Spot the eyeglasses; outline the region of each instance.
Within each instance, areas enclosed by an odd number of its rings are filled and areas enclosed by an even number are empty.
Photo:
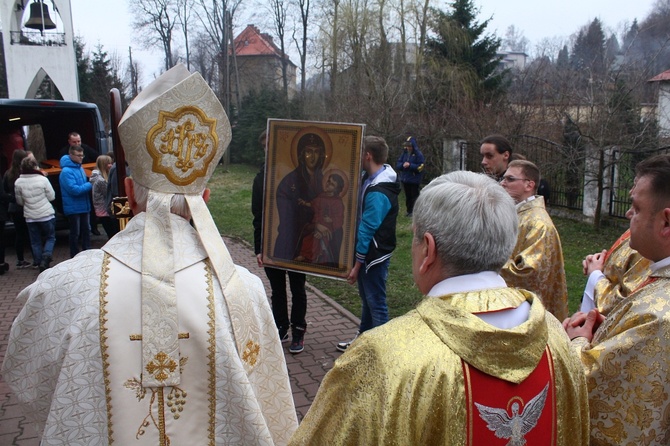
[[[82,152],[82,154],[75,154],[77,153],[73,154],[73,156],[77,157],[82,158],[85,156]]]
[[[531,181],[533,180],[522,178],[518,178],[513,176],[507,175],[508,176],[503,176],[500,181],[500,183],[504,182],[511,183],[515,182],[519,180],[527,181]]]

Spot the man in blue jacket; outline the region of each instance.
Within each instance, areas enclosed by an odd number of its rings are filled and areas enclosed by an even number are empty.
[[[386,299],[386,284],[390,259],[396,244],[396,223],[398,211],[398,195],[400,191],[396,173],[390,165],[386,164],[388,153],[388,147],[383,137],[369,136],[364,139],[364,149],[362,157],[362,167],[365,172],[360,194],[356,243],[356,261],[346,280],[351,284],[357,283],[362,303],[362,311],[359,334],[378,326],[382,325],[388,321],[388,309]],[[344,352],[352,341],[337,343],[337,349]]]
[[[406,202],[407,216],[412,216],[414,204],[419,195],[419,190],[424,170],[425,160],[424,156],[420,151],[415,138],[410,135],[404,143],[404,149],[396,164],[396,169],[400,175],[400,180],[403,186],[406,198]]]
[[[81,146],[71,146],[68,155],[63,156],[60,161],[62,171],[59,176],[63,208],[63,212],[68,219],[69,225],[69,234],[70,254],[73,258],[79,251],[79,240],[80,236],[82,250],[90,249],[90,233],[89,222],[91,185],[81,165],[84,157],[84,152]]]

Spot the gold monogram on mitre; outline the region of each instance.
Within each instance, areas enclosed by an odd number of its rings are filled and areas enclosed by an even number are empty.
[[[147,135],[146,142],[147,149],[153,161],[152,170],[157,173],[163,174],[173,183],[180,186],[187,185],[206,174],[210,163],[213,159],[216,153],[219,141],[216,129],[217,122],[216,118],[209,118],[204,111],[195,106],[185,106],[177,109],[172,112],[160,111],[158,121],[150,130]]]

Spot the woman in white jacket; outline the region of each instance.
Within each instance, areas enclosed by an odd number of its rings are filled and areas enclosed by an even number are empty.
[[[17,204],[23,206],[25,219],[27,223],[34,259],[33,266],[37,265],[41,271],[49,268],[55,243],[55,212],[51,203],[55,198],[55,192],[49,181],[39,169],[36,159],[32,156],[27,156],[21,163],[21,174],[15,183],[15,194]]]

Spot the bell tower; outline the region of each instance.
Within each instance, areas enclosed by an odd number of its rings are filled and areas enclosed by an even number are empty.
[[[6,75],[8,98],[13,99],[30,99],[35,98],[39,88],[47,76],[51,81],[52,90],[58,90],[64,100],[79,101],[79,95],[70,0],[0,0],[0,20],[2,32],[2,46]]]

